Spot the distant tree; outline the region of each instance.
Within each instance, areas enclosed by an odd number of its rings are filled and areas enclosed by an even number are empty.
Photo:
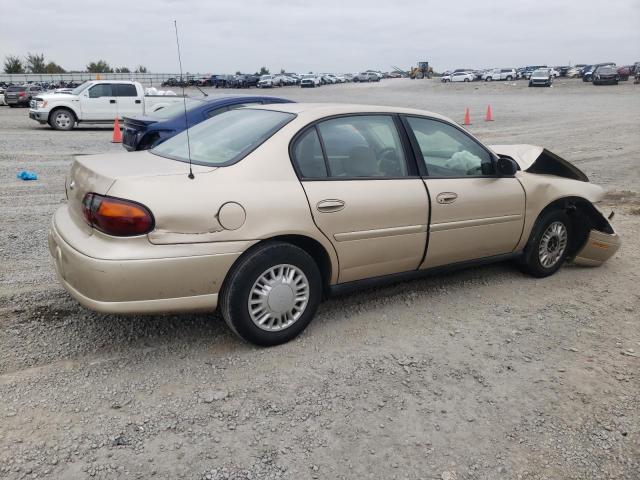
[[[130,69],[127,67],[116,67],[114,71],[116,73],[131,73]]]
[[[54,62],[50,61],[45,67],[45,73],[53,74],[60,73],[66,73],[66,70],[62,67]]]
[[[46,73],[46,66],[45,59],[43,54],[36,54],[28,53],[26,57],[26,69],[28,73]]]
[[[101,59],[96,62],[91,62],[86,66],[87,72],[92,73],[113,73],[112,69],[107,62]]]
[[[281,68],[280,70],[280,74],[282,74],[286,73],[284,68]]]
[[[258,74],[261,75],[266,75],[270,73],[269,69],[264,66],[262,66]]]
[[[148,73],[148,72],[147,68],[143,65],[139,65],[135,71],[135,73]]]
[[[240,71],[236,71],[235,75],[236,74],[237,75],[241,75],[241,72]]]
[[[22,60],[19,56],[7,55],[4,60],[4,72],[8,74],[25,73],[24,65]]]

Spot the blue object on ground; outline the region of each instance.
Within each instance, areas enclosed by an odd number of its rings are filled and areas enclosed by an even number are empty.
[[[36,173],[24,170],[17,174],[17,178],[19,178],[26,181],[33,180],[37,180],[38,178]]]

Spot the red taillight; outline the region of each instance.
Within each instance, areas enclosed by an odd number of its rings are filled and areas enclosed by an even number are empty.
[[[83,200],[83,214],[87,222],[93,227],[107,234],[117,236],[129,236],[142,235],[150,232],[154,227],[154,219],[151,213],[145,206],[133,201],[91,193],[87,193]]]
[[[21,97],[25,96],[25,92],[20,92],[19,91],[18,96]]]

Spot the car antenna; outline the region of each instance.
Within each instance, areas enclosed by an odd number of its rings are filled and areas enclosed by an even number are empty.
[[[185,125],[185,129],[187,140],[188,153],[189,165],[189,170],[188,179],[194,179],[194,176],[192,168],[192,163],[190,146],[190,142],[188,120],[185,94],[183,73],[181,59],[179,42],[177,25],[177,21],[174,19],[174,24],[178,54],[180,73],[183,101],[184,111]]]

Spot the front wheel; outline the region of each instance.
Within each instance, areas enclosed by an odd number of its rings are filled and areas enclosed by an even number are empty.
[[[512,76],[507,76],[506,79],[507,81],[511,81],[513,79]]]
[[[538,219],[531,234],[530,239],[520,260],[520,265],[521,270],[535,277],[542,278],[553,274],[561,267],[567,257],[571,231],[570,219],[563,210],[551,210]]]
[[[52,113],[49,119],[49,123],[51,127],[57,130],[69,130],[73,129],[76,121],[74,114],[70,111],[66,109],[59,109]]]
[[[297,336],[305,329],[312,319],[320,302],[322,291],[322,281],[319,269],[312,257],[305,251],[296,246],[282,242],[266,242],[242,257],[232,269],[225,280],[220,296],[220,309],[223,317],[232,331],[245,341],[262,346],[271,346],[288,342]]]

